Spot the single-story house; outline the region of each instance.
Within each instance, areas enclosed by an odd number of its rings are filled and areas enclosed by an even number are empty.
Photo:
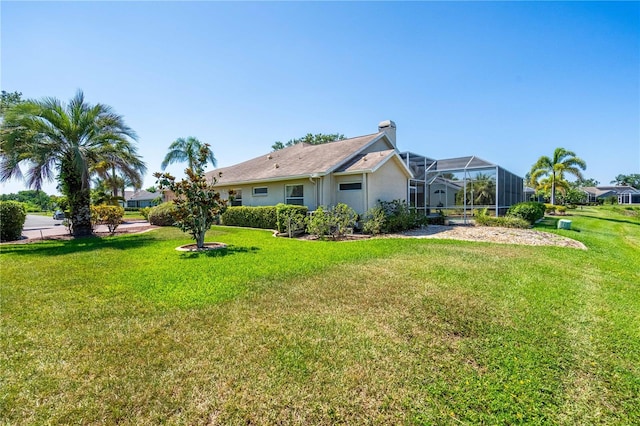
[[[233,205],[254,206],[264,206],[282,203],[307,206],[311,211],[320,206],[331,206],[340,203],[347,204],[360,214],[375,206],[378,200],[407,199],[407,181],[414,176],[401,158],[396,148],[396,127],[393,121],[388,120],[380,123],[376,133],[319,145],[302,143],[266,154],[233,166],[217,169],[207,173],[207,177],[215,176],[218,180],[215,186],[220,188],[222,198],[227,198],[230,190],[236,192]]]
[[[141,208],[154,206],[159,204],[162,202],[167,201],[164,196],[165,193],[151,192],[144,190],[140,190],[136,191],[125,191],[125,197],[126,207],[131,208]]]
[[[587,202],[591,203],[607,199],[611,197],[617,197],[619,204],[640,204],[640,190],[630,186],[620,185],[618,186],[608,186],[586,187],[582,187],[581,190],[587,194]]]
[[[522,179],[508,172],[496,165],[474,157],[462,157],[457,159],[437,160],[407,152],[400,153],[397,147],[395,122],[388,120],[379,123],[377,133],[316,145],[302,143],[266,154],[235,165],[214,170],[207,173],[209,179],[216,178],[215,187],[219,189],[223,198],[228,198],[230,191],[236,192],[232,205],[241,206],[266,206],[280,203],[304,205],[313,210],[320,206],[332,206],[344,202],[361,215],[374,206],[380,201],[404,200],[420,211],[428,214],[434,208],[468,208],[463,205],[457,206],[456,193],[466,188],[465,183],[472,181],[478,173],[488,174],[496,182],[495,191],[499,193],[491,207],[497,213],[524,199]]]

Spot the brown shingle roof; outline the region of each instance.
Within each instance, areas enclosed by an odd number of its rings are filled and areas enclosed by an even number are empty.
[[[337,169],[336,172],[351,173],[370,171],[375,171],[376,168],[385,162],[395,154],[395,150],[389,150],[360,154]]]
[[[384,135],[384,131],[378,133],[317,145],[302,143],[260,156],[233,166],[217,169],[207,173],[207,177],[214,175],[222,174],[218,181],[217,185],[223,185],[236,184],[248,182],[276,180],[307,176],[314,174],[322,175],[333,171],[355,156],[368,146]]]

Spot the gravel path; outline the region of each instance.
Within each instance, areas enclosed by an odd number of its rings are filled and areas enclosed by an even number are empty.
[[[588,248],[582,243],[569,238],[554,234],[530,229],[520,229],[493,227],[471,226],[454,226],[430,225],[425,228],[408,231],[404,233],[388,235],[387,237],[414,238],[431,238],[448,239],[489,242],[507,244],[515,244],[539,246],[542,245],[568,247],[585,250]]]

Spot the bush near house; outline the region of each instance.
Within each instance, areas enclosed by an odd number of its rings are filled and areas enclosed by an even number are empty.
[[[507,217],[511,217],[520,218],[525,220],[531,224],[533,224],[537,221],[543,218],[546,210],[544,203],[536,202],[523,202],[511,206],[508,210],[506,214]]]
[[[401,200],[385,201],[378,200],[378,206],[372,208],[366,213],[363,228],[364,232],[373,234],[401,232],[421,226],[427,225],[428,221],[427,217],[410,208],[406,202]]]
[[[177,209],[173,202],[166,202],[152,208],[151,209],[148,214],[148,220],[151,225],[164,226],[173,226],[176,220],[175,216]]]
[[[246,227],[264,229],[277,229],[277,214],[275,206],[261,206],[257,207],[239,206],[235,206],[233,207],[229,207],[221,216],[222,224],[229,226]]]
[[[20,239],[26,218],[26,209],[23,203],[15,201],[0,201],[0,241],[12,241]]]
[[[335,239],[341,238],[353,231],[357,220],[357,214],[352,208],[345,204],[339,202],[334,208],[327,209],[322,206],[318,207],[312,216],[307,219],[307,232],[320,238],[330,236]]]
[[[277,225],[277,229],[279,233],[287,232],[291,238],[294,233],[305,230],[305,219],[309,209],[305,206],[282,204],[284,203],[280,203],[275,206],[276,210]]]

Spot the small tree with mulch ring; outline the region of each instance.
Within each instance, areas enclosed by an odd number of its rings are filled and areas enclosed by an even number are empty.
[[[177,196],[173,201],[177,209],[175,215],[176,220],[175,225],[185,232],[189,232],[195,240],[198,249],[203,249],[205,245],[204,240],[206,233],[215,222],[219,215],[226,210],[228,200],[222,199],[219,193],[213,188],[217,180],[214,176],[211,182],[207,181],[204,172],[204,168],[208,161],[209,145],[205,143],[200,149],[198,157],[191,168],[186,169],[187,178],[177,182],[173,176],[167,173],[154,173],[160,189],[170,189]]]

